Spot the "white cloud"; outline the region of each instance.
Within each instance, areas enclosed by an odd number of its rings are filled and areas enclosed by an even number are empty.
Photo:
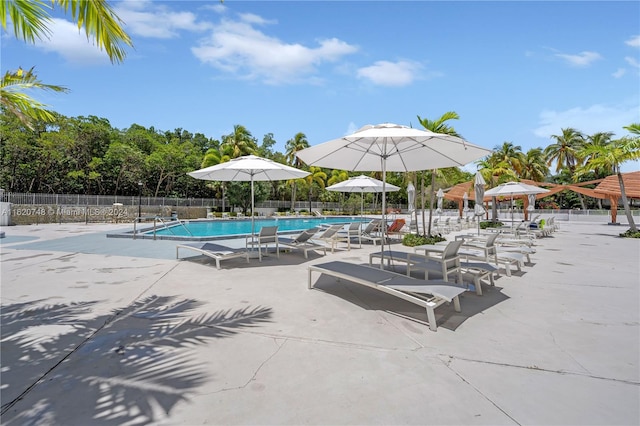
[[[409,85],[415,80],[422,66],[416,62],[404,61],[393,62],[387,61],[377,61],[371,66],[360,68],[357,72],[357,76],[368,80],[377,85],[386,86],[392,86],[397,87]]]
[[[120,3],[120,7],[114,9],[116,13],[125,23],[125,30],[131,35],[136,35],[144,37],[165,39],[177,37],[180,31],[204,31],[211,28],[211,24],[204,22],[198,22],[196,15],[190,12],[173,12],[165,6],[145,0],[139,0]]]
[[[570,54],[563,54],[559,53],[554,55],[564,60],[573,66],[581,67],[585,67],[590,65],[597,60],[602,59],[601,55],[596,52],[586,51],[577,54],[572,55]]]
[[[639,47],[640,49],[640,35],[635,35],[637,36],[633,36],[628,40],[624,43],[632,47]]]
[[[625,57],[625,61],[630,65],[635,68],[640,68],[640,64],[635,57]]]
[[[223,20],[213,28],[209,36],[200,41],[199,45],[191,49],[193,54],[200,60],[220,70],[236,73],[240,78],[260,79],[270,84],[278,84],[298,82],[305,78],[313,78],[317,66],[326,62],[332,62],[357,51],[357,47],[335,38],[320,40],[315,48],[296,43],[286,43],[274,37],[269,36],[253,27],[253,23],[265,24],[269,21],[259,19],[254,15],[243,15],[244,21]]]
[[[551,135],[560,135],[563,128],[573,128],[585,134],[593,134],[599,132],[613,132],[619,136],[625,133],[623,127],[637,121],[638,113],[640,106],[637,100],[630,104],[612,105],[603,105],[597,104],[585,108],[578,107],[563,111],[545,110],[540,113],[540,125],[534,131],[535,135],[542,138],[549,139]]]
[[[626,74],[626,69],[622,68],[617,69],[612,75],[615,78],[620,78]]]
[[[58,53],[69,62],[74,64],[95,65],[110,64],[110,60],[104,50],[99,49],[93,38],[87,39],[84,29],[79,30],[76,24],[63,19],[53,18],[49,26],[51,32],[50,37],[39,40],[34,44],[37,48],[50,52]]]

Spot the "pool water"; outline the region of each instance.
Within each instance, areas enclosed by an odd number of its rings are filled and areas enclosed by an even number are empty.
[[[251,219],[234,219],[232,220],[209,220],[185,221],[170,227],[156,230],[156,235],[161,237],[165,236],[172,237],[182,237],[186,239],[193,238],[201,239],[206,238],[230,238],[243,237],[251,234]],[[347,223],[359,221],[365,223],[369,223],[372,219],[364,217],[341,216],[338,217],[283,218],[255,219],[255,233],[257,234],[263,226],[278,226],[278,233],[292,232],[296,231],[300,232],[307,229],[325,224]]]

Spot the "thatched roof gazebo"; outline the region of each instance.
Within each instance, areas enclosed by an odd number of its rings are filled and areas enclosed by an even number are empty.
[[[540,182],[524,179],[519,181],[531,185],[543,187],[549,191],[541,194],[536,194],[536,199],[541,199],[565,190],[569,190],[589,197],[606,200],[609,200],[611,207],[612,222],[616,224],[617,216],[617,208],[621,194],[617,175],[611,175],[606,178],[566,185],[544,182]],[[473,188],[474,181],[468,181],[456,185],[450,188],[445,190],[444,198],[458,203],[459,215],[463,217],[463,206],[464,194],[467,193],[467,199],[475,201],[475,194]],[[625,193],[628,198],[633,198],[640,199],[640,171],[636,171],[622,174],[625,187]],[[520,196],[516,195],[513,199],[523,199],[525,220],[527,220],[528,213],[527,209],[528,205],[528,197],[525,195]],[[598,184],[595,188],[586,188],[583,186]],[[490,201],[491,197],[486,197],[481,201],[486,202]]]

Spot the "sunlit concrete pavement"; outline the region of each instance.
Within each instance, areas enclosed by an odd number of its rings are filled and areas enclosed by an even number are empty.
[[[351,283],[314,275],[317,289],[307,290],[307,265],[335,259],[367,264],[372,245],[327,255],[311,254],[307,261],[298,251],[246,262],[242,258],[223,261],[221,271],[208,259],[175,260],[175,242],[105,238],[105,233],[122,225],[44,225],[2,228],[8,237],[1,240],[2,362],[1,378],[2,424],[78,425],[99,424],[538,424],[640,424],[640,240],[616,238],[622,228],[602,224],[560,223],[560,230],[549,238],[539,239],[531,263],[510,278],[501,273],[494,288],[484,287],[484,297],[468,291],[463,297],[461,314],[448,305],[437,309],[438,331],[432,333],[426,324],[426,313],[419,307]],[[393,249],[411,250],[398,244]]]

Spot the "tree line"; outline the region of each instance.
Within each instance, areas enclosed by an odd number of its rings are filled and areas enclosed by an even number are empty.
[[[220,198],[224,195],[244,207],[249,206],[246,184],[201,181],[188,176],[188,172],[246,155],[253,154],[309,171],[310,175],[303,179],[260,183],[256,187],[256,200],[270,199],[285,201],[345,201],[345,194],[323,191],[325,187],[347,179],[355,174],[347,171],[308,167],[297,158],[296,152],[310,146],[304,133],[300,132],[285,142],[285,153],[273,149],[277,142],[271,133],[264,135],[260,142],[244,125],[235,125],[232,132],[217,138],[179,128],[169,131],[134,124],[124,129],[113,128],[107,119],[94,116],[68,117],[55,113],[52,121],[32,120],[30,127],[2,107],[0,111],[0,185],[5,191],[136,196],[141,189],[144,196],[190,198]],[[613,139],[613,131],[586,135],[575,129],[568,128],[551,137],[551,144],[523,152],[520,146],[508,141],[496,146],[493,153],[476,163],[491,187],[508,180],[526,179],[566,184],[593,180],[617,173],[622,162],[638,157],[637,138]],[[418,185],[425,177],[429,188],[445,188],[473,179],[472,174],[455,167],[441,170],[409,173],[388,173],[388,181],[404,190],[388,194],[389,203],[406,203],[406,186],[410,180]],[[566,193],[547,200],[562,208],[598,208],[597,200],[590,200],[577,194]],[[456,113],[450,112],[433,121],[418,117],[421,124],[429,130],[458,135],[448,121],[459,118]],[[640,125],[634,124],[625,129],[633,134],[640,135]],[[375,195],[367,195],[369,203]],[[370,173],[379,179],[379,173]]]

